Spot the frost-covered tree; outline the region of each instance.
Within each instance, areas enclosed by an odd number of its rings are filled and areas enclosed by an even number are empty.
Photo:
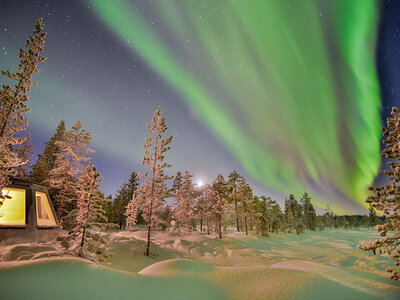
[[[19,159],[23,162],[25,163],[20,165],[16,168],[16,176],[19,178],[26,179],[28,176],[29,171],[28,170],[30,166],[30,161],[33,155],[33,146],[30,133],[27,133],[27,134],[22,143],[14,147],[14,151]]]
[[[173,212],[173,217],[176,222],[178,230],[182,230],[183,233],[190,234],[191,230],[191,226],[192,220],[194,216],[194,206],[195,190],[194,185],[192,181],[192,175],[186,170],[180,188],[176,191],[175,195],[177,202],[177,204]]]
[[[125,213],[126,219],[126,229],[130,230],[131,231],[133,230],[133,226],[136,225],[138,218],[139,207],[140,203],[139,204],[135,191],[132,196],[132,197],[131,201],[127,204]]]
[[[371,251],[375,254],[377,252],[381,254],[386,254],[395,260],[395,268],[388,268],[387,271],[391,273],[391,278],[400,282],[400,190],[400,115],[397,108],[393,106],[392,113],[392,117],[387,119],[387,128],[383,128],[384,142],[386,147],[382,152],[382,156],[388,159],[387,165],[389,168],[380,172],[387,175],[390,182],[380,187],[371,187],[372,194],[367,198],[367,202],[374,208],[382,212],[386,218],[386,222],[381,225],[376,225],[375,229],[377,230],[382,238],[370,241],[364,241],[359,246],[362,250]]]
[[[99,231],[104,225],[105,218],[103,209],[104,203],[109,199],[104,199],[103,195],[99,190],[99,184],[102,179],[97,171],[95,166],[88,165],[79,180],[79,189],[77,201],[77,211],[76,224],[73,230],[70,231],[66,241],[71,251],[75,253],[80,257],[94,261],[102,261],[111,254],[107,252],[107,241]]]
[[[60,221],[63,221],[64,217],[69,215],[69,213],[76,205],[76,201],[79,189],[80,189],[79,177],[84,173],[90,159],[89,154],[94,153],[94,151],[88,147],[91,141],[92,137],[90,132],[82,129],[82,125],[79,121],[74,124],[71,130],[66,130],[64,133],[64,138],[56,142],[56,145],[60,148],[60,152],[56,154],[55,167],[49,172],[49,178],[44,182],[56,192],[54,197],[57,215]]]
[[[235,170],[228,175],[227,186],[227,187],[229,194],[229,202],[233,203],[234,204],[234,208],[236,221],[236,227],[238,232],[240,231],[239,222],[238,202],[237,191],[237,187],[239,180],[243,177]]]
[[[217,194],[212,185],[208,184],[204,186],[204,191],[203,196],[200,203],[199,204],[201,208],[203,220],[204,218],[206,222],[207,232],[208,236],[209,235],[212,228],[212,224],[215,219],[215,215],[213,209],[213,205]]]
[[[214,215],[217,227],[219,239],[223,238],[222,237],[222,224],[225,211],[228,205],[227,198],[227,194],[226,183],[222,174],[218,174],[211,187],[212,190],[209,196],[210,206],[210,210]]]
[[[38,155],[38,158],[36,162],[32,167],[32,172],[31,176],[32,180],[39,183],[43,183],[48,177],[49,173],[55,166],[56,154],[60,153],[60,149],[56,141],[63,141],[64,135],[66,129],[64,120],[61,120],[54,134],[50,139],[50,140],[46,142],[45,147],[42,153]]]
[[[237,194],[240,204],[240,208],[241,216],[242,214],[244,220],[245,234],[248,235],[248,220],[249,216],[255,213],[255,203],[251,201],[253,200],[253,195],[252,190],[249,185],[243,177],[239,182],[237,186]]]
[[[113,210],[113,214],[112,218],[114,222],[118,223],[119,228],[124,228],[126,225],[126,217],[125,213],[127,205],[132,199],[134,193],[139,185],[139,179],[141,175],[133,171],[131,174],[129,179],[127,183],[122,184],[116,195],[112,205]]]
[[[3,85],[0,91],[0,199],[4,198],[1,191],[6,186],[10,183],[9,177],[15,175],[15,169],[27,162],[19,158],[13,150],[16,146],[23,143],[25,139],[16,137],[19,132],[23,131],[28,124],[28,120],[26,115],[30,110],[26,104],[29,99],[29,94],[31,87],[36,84],[32,80],[32,76],[39,73],[37,65],[46,59],[40,55],[44,47],[44,41],[46,34],[43,30],[44,26],[40,18],[32,35],[28,38],[25,50],[20,49],[19,54],[20,61],[17,72],[12,73],[8,70],[1,72],[11,81],[17,82],[13,87],[9,85]]]
[[[182,179],[182,174],[179,170],[173,180],[172,190],[174,193],[181,187],[183,178]]]
[[[203,232],[204,224],[206,224],[208,219],[208,209],[209,205],[208,205],[206,196],[207,192],[207,190],[211,187],[208,185],[204,185],[206,186],[200,187],[198,188],[196,192],[196,197],[195,210],[196,218],[199,220],[200,224],[200,232]]]
[[[172,140],[172,136],[163,139],[163,136],[168,127],[166,123],[166,118],[162,116],[163,112],[160,106],[159,106],[153,115],[152,124],[146,124],[150,137],[147,138],[144,146],[145,150],[145,154],[142,160],[142,164],[146,166],[150,172],[144,175],[148,179],[141,185],[140,192],[140,196],[142,199],[142,207],[143,217],[147,224],[147,232],[146,255],[149,257],[151,237],[152,233],[162,221],[160,215],[164,207],[163,199],[164,199],[168,192],[164,182],[170,178],[164,172],[165,169],[171,167],[171,165],[166,163],[164,159],[165,152],[170,149],[169,145]]]

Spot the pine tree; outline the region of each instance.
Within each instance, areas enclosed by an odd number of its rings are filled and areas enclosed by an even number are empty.
[[[186,171],[180,188],[176,192],[177,205],[173,212],[173,216],[177,224],[178,230],[182,229],[185,234],[190,234],[191,230],[191,226],[192,220],[194,216],[194,202],[195,192],[194,185],[192,182],[192,175],[187,171]]]
[[[237,186],[237,199],[238,197],[240,204],[241,202],[240,210],[244,218],[244,220],[245,234],[248,235],[248,217],[252,214],[254,213],[254,202],[252,202],[253,196],[252,190],[251,189],[244,178],[242,178],[239,182]]]
[[[213,196],[210,208],[214,215],[217,226],[218,233],[219,239],[222,239],[222,223],[224,215],[226,209],[228,204],[227,199],[227,192],[226,183],[222,174],[218,174],[216,178],[212,184],[212,189],[213,193],[208,196]]]
[[[36,162],[32,167],[32,173],[31,177],[34,182],[43,183],[48,177],[49,173],[55,166],[55,162],[57,154],[60,153],[60,149],[57,145],[57,142],[63,140],[65,131],[66,130],[65,125],[65,121],[61,120],[57,128],[55,133],[46,144],[42,154],[38,155],[38,158]]]
[[[30,133],[27,133],[27,134],[22,143],[14,147],[14,151],[19,159],[23,162],[25,163],[20,165],[16,168],[16,175],[17,177],[22,179],[26,179],[28,176],[29,171],[28,170],[30,166],[30,161],[33,155],[33,146]]]
[[[135,191],[136,191],[139,184],[139,179],[141,175],[133,171],[130,176],[128,182],[123,184],[119,190],[118,190],[116,195],[112,206],[114,214],[113,219],[115,221],[118,223],[119,228],[124,228],[126,224],[126,217],[125,213],[127,205],[131,200]]]
[[[172,191],[175,193],[182,185],[182,174],[179,170],[173,180]]]
[[[200,203],[202,211],[203,211],[203,215],[206,221],[207,233],[209,235],[212,228],[212,223],[215,218],[215,214],[213,208],[214,203],[215,199],[217,196],[217,192],[214,190],[212,185],[207,184],[204,188],[204,192],[203,201]]]
[[[134,192],[131,200],[127,205],[125,214],[126,218],[126,228],[131,231],[133,230],[133,226],[137,224],[139,208],[140,203],[139,205],[136,195],[136,193]]]
[[[387,118],[387,128],[383,128],[384,142],[386,147],[382,152],[382,156],[388,159],[387,165],[390,169],[386,170],[382,170],[381,173],[385,174],[391,182],[380,187],[369,187],[373,194],[368,197],[367,202],[374,208],[382,212],[386,217],[386,223],[375,227],[382,238],[375,240],[362,242],[358,247],[365,251],[371,251],[375,254],[377,251],[381,254],[386,254],[395,260],[395,268],[388,268],[387,271],[391,273],[391,278],[400,282],[400,190],[400,115],[397,108],[394,106],[391,113],[393,118]]]
[[[379,221],[378,222],[378,218],[376,212],[376,211],[373,206],[370,206],[369,208],[368,225],[371,226],[375,227]]]
[[[324,210],[326,211],[324,215],[322,215],[322,227],[325,228],[332,228],[334,225],[334,216],[335,216],[329,205],[326,206],[328,207]],[[351,223],[350,226],[352,225]]]
[[[196,200],[196,204],[195,208],[197,217],[200,221],[200,232],[203,232],[204,223],[206,222],[207,218],[207,208],[208,208],[206,200],[206,192],[209,187],[209,185],[205,185],[205,186],[199,188],[197,192]]]
[[[161,223],[160,214],[164,206],[163,199],[167,193],[167,189],[165,185],[165,181],[171,178],[164,174],[164,169],[172,166],[164,161],[164,153],[170,149],[169,145],[172,140],[172,136],[171,136],[163,140],[163,135],[167,129],[166,118],[162,118],[163,112],[160,105],[154,113],[152,120],[152,125],[146,124],[148,131],[151,136],[146,139],[144,147],[145,149],[145,154],[142,160],[142,164],[146,166],[149,170],[149,174],[146,174],[147,179],[142,185],[140,189],[141,191],[140,195],[143,200],[142,210],[144,219],[147,223],[147,234],[146,255],[149,256],[150,250],[151,235],[157,226]]]
[[[99,234],[98,229],[103,228],[105,219],[103,207],[105,201],[107,201],[99,190],[99,184],[102,179],[94,166],[88,165],[79,180],[80,186],[78,194],[78,202],[76,224],[75,228],[70,232],[66,240],[69,246],[72,243],[71,249],[69,249],[80,257],[94,261],[102,261],[110,255],[106,250],[107,240]]]
[[[308,193],[305,192],[300,200],[303,209],[304,215],[304,223],[307,229],[313,231],[315,231],[316,227],[316,213],[314,208],[311,202],[311,198]]]
[[[16,84],[12,87],[9,85],[4,85],[0,91],[0,199],[4,197],[1,192],[4,187],[10,184],[9,177],[15,175],[15,168],[17,168],[25,163],[22,159],[18,158],[17,154],[12,151],[13,148],[24,142],[24,139],[15,137],[16,134],[24,130],[28,123],[26,115],[30,110],[26,104],[29,98],[29,94],[31,87],[36,84],[32,80],[32,75],[40,73],[37,68],[38,64],[44,61],[46,58],[40,55],[44,47],[44,41],[46,34],[43,30],[44,26],[40,18],[32,35],[28,39],[26,45],[26,50],[20,49],[19,55],[20,61],[18,68],[18,72],[12,73],[8,70],[1,73],[11,80],[15,80]]]
[[[78,121],[72,128],[72,130],[65,131],[63,140],[57,141],[56,144],[60,149],[60,153],[56,154],[55,168],[50,171],[49,176],[45,183],[56,192],[54,197],[57,215],[60,221],[64,221],[63,218],[68,215],[71,210],[75,208],[78,193],[80,185],[79,182],[79,178],[85,170],[90,159],[88,155],[94,152],[93,150],[88,147],[92,138],[91,133],[83,129],[82,128],[82,124]]]
[[[236,220],[236,227],[238,232],[240,231],[239,222],[238,206],[237,187],[238,181],[243,177],[235,170],[229,174],[227,182],[227,186],[229,194],[229,200],[234,203],[235,214]]]

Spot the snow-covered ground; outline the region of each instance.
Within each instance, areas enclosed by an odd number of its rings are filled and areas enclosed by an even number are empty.
[[[136,280],[146,279],[163,282],[170,280],[175,283],[194,284],[194,282],[209,283],[214,294],[232,299],[399,299],[400,285],[389,279],[385,269],[394,263],[390,259],[370,254],[357,249],[358,242],[378,237],[375,231],[328,230],[321,232],[309,232],[300,236],[293,234],[281,234],[266,238],[253,235],[247,236],[240,233],[226,234],[222,240],[216,239],[216,235],[202,235],[195,233],[190,236],[181,236],[165,232],[155,233],[149,258],[143,255],[146,236],[143,230],[132,232],[120,232],[110,233],[115,255],[95,270],[91,267],[90,272],[112,272],[103,276],[112,276],[122,272]],[[0,251],[0,268],[48,260],[73,259],[69,257],[62,257],[62,248],[55,243],[45,245],[32,243],[2,247]],[[0,294],[8,272],[15,272],[16,268],[0,271]],[[68,271],[68,264],[62,264],[56,268]],[[202,295],[207,298],[213,298],[209,295]],[[181,278],[190,279],[188,283]],[[164,299],[170,297],[166,293]]]

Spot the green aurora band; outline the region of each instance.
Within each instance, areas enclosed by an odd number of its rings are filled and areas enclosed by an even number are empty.
[[[375,52],[379,6],[376,1],[310,1],[267,1],[263,0],[243,1],[140,1],[134,5],[123,1],[91,0],[90,3],[102,21],[129,47],[175,88],[180,91],[191,106],[205,123],[236,157],[248,173],[264,185],[284,194],[311,191],[318,206],[325,207],[327,203],[338,212],[355,212],[362,206],[380,166],[380,107],[379,88],[375,66]]]

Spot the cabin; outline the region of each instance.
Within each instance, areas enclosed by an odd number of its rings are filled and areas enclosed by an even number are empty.
[[[0,241],[11,238],[14,239],[21,239],[31,241],[40,240],[49,236],[55,236],[60,233],[61,229],[49,194],[47,188],[43,186],[26,180],[12,179],[12,184],[4,188],[2,191],[4,199],[0,199]]]

